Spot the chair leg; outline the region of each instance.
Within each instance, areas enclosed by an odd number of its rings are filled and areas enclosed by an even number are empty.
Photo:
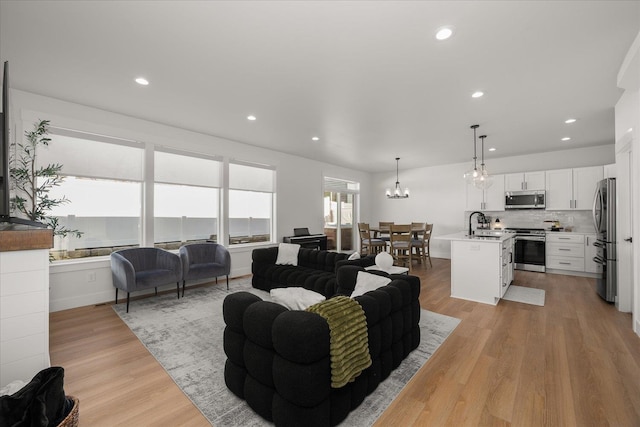
[[[116,288],[115,291],[115,304],[119,303],[118,302],[118,288]]]
[[[130,296],[130,292],[127,292],[127,299],[126,306],[126,310],[127,314],[129,312]]]
[[[229,277],[227,274],[226,277],[227,290],[229,290]]]
[[[215,279],[215,283],[218,284],[218,278],[216,275]]]
[[[180,297],[180,284],[181,283],[177,282],[177,296],[179,300]]]
[[[183,298],[184,296],[186,284],[186,280],[183,280],[182,295]]]
[[[158,291],[156,286],[155,288],[155,296],[159,295],[158,294]]]

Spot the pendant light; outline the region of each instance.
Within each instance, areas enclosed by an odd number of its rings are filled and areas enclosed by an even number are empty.
[[[387,198],[391,199],[395,199],[408,198],[409,196],[409,188],[401,189],[398,177],[399,161],[399,157],[395,158],[397,164],[395,188],[393,192],[388,188],[386,190],[386,194]]]
[[[487,189],[491,187],[493,183],[493,177],[489,175],[488,171],[486,169],[484,161],[484,140],[487,136],[482,134],[479,138],[481,139],[481,154],[482,158],[481,162],[481,166],[478,177],[474,179],[473,183],[476,188],[483,190]]]
[[[476,129],[480,126],[476,124],[470,127],[474,132],[474,148],[473,165],[473,169],[471,169],[464,174],[464,178],[468,184],[473,184],[475,180],[480,174],[477,168],[477,163],[476,140]]]

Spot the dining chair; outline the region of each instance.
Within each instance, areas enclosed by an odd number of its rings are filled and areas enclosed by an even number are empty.
[[[433,226],[433,224],[423,223],[412,223],[412,230],[420,229],[422,231],[416,232],[414,231],[415,234],[411,242],[412,250],[415,250],[415,254],[420,262],[426,263],[426,259],[429,259],[430,266],[432,266],[429,247],[431,234]]]
[[[383,229],[390,230],[390,226],[394,224],[394,222],[381,222],[383,221],[379,222],[379,238],[385,241],[390,241],[390,231],[382,231]]]
[[[368,223],[358,223],[358,226],[360,238],[360,253],[363,255],[367,255],[376,254],[386,250],[387,246],[387,242],[381,239],[376,238],[372,238],[370,227]]]
[[[402,266],[406,265],[411,272],[412,264],[412,248],[411,244],[412,234],[411,230],[412,228],[410,224],[395,224],[390,226],[390,242],[391,254],[393,257],[396,265]]]

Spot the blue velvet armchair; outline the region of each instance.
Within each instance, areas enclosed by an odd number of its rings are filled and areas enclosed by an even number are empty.
[[[183,297],[186,284],[186,280],[194,280],[210,278],[215,278],[217,284],[217,278],[226,274],[227,288],[229,290],[229,277],[231,266],[231,259],[228,250],[222,245],[215,243],[193,243],[180,247],[179,252],[182,263]]]
[[[127,292],[127,313],[129,310],[130,292],[143,290],[151,288],[155,288],[157,295],[157,287],[173,283],[177,284],[178,299],[180,296],[180,281],[182,277],[181,261],[179,256],[163,249],[143,247],[116,251],[110,255],[113,284],[116,289],[116,304],[118,299],[118,290],[120,289]]]

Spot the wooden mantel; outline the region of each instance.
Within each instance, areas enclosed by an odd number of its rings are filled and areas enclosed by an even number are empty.
[[[40,249],[49,249],[53,247],[53,230],[46,228],[42,228],[31,226],[16,224],[0,223],[0,252]]]

